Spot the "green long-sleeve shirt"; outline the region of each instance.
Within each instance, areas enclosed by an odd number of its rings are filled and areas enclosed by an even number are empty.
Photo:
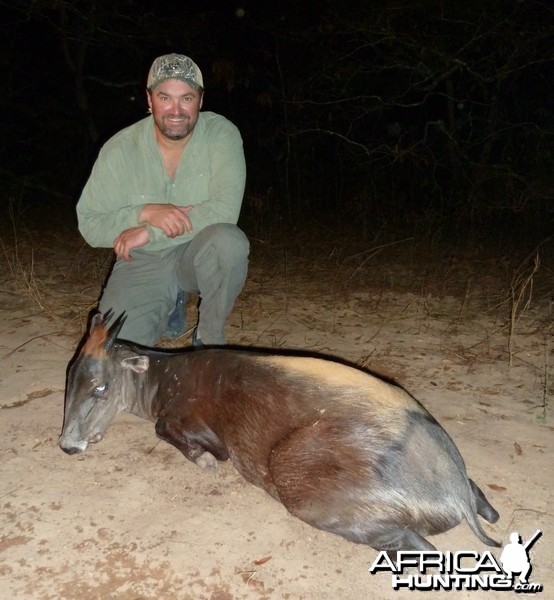
[[[150,241],[142,250],[156,251],[187,242],[204,227],[216,223],[237,223],[244,193],[246,170],[241,136],[237,128],[223,116],[210,112],[201,112],[193,133],[184,150],[173,181],[168,175],[154,137],[154,122],[151,115],[116,134],[102,148],[77,205],[79,229],[86,241],[93,247],[112,247],[116,237],[124,230],[139,225],[139,214],[146,203],[169,203],[179,206],[195,205],[188,214],[194,231],[169,239],[161,229],[147,225]]]

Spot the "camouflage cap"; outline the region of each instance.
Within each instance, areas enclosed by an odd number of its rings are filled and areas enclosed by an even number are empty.
[[[170,54],[161,56],[155,59],[148,74],[147,85],[148,90],[152,90],[165,80],[172,79],[179,79],[189,84],[193,89],[204,88],[202,74],[199,68],[189,57],[179,54]]]

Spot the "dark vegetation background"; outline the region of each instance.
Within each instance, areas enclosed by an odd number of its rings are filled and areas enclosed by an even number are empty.
[[[369,244],[386,243],[406,237],[462,247],[472,243],[503,251],[549,246],[554,226],[554,6],[550,0],[381,0],[335,1],[233,2],[46,0],[0,0],[1,66],[0,204],[12,213],[35,215],[48,224],[61,216],[75,228],[73,208],[101,144],[116,131],[146,115],[145,78],[153,57],[173,51],[190,55],[203,69],[207,93],[204,108],[224,114],[240,127],[244,140],[248,166],[248,183],[242,218],[249,235],[261,237],[282,230],[300,231],[311,223],[342,231]]]

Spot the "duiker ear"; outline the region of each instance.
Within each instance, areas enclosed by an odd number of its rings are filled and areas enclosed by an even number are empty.
[[[137,373],[142,373],[148,370],[149,366],[149,360],[148,356],[142,355],[137,355],[130,357],[126,358],[121,361],[121,366],[124,368],[130,369]]]

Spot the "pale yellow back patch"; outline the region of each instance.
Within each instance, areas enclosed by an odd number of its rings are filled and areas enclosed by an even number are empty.
[[[388,406],[408,407],[413,406],[414,400],[401,388],[390,384],[360,370],[329,360],[307,357],[273,356],[260,358],[276,367],[290,373],[315,379],[323,384],[333,387],[345,387],[356,388],[366,395],[371,397],[374,402]]]

